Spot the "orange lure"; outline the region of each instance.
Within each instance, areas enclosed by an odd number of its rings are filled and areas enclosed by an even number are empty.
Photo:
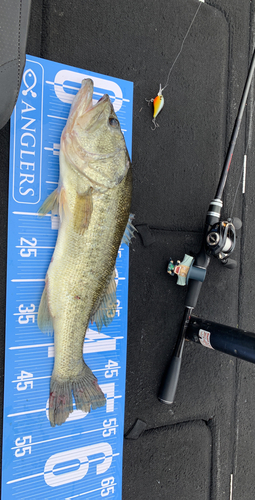
[[[164,105],[164,98],[162,92],[164,89],[163,90],[160,83],[160,86],[159,91],[157,95],[154,99],[146,100],[148,103],[153,102],[153,117],[152,121],[154,125],[154,128],[151,130],[155,130],[158,126],[159,127],[158,123],[156,122],[156,118],[162,109]]]

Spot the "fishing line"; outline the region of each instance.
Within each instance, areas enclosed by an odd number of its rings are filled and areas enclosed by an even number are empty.
[[[162,93],[168,85],[170,75],[183,49],[184,44],[188,36],[194,22],[201,6],[202,4],[201,0],[200,1],[199,5],[194,15],[189,27],[183,40],[181,46],[180,50],[175,59],[171,67],[170,67],[165,86],[161,89]]]
[[[170,68],[168,73],[166,82],[163,88],[159,84],[159,91],[156,97],[154,98],[149,99],[145,99],[148,103],[149,105],[152,101],[154,110],[153,113],[153,117],[152,121],[154,126],[155,127],[151,129],[154,130],[158,127],[159,127],[158,123],[156,122],[156,118],[159,113],[162,109],[164,105],[164,98],[162,93],[168,85],[170,76],[175,65],[178,59],[182,52],[184,45],[185,42],[189,34],[200,8],[202,4],[202,0],[199,0],[199,5],[194,15],[186,33],[183,39],[180,49],[173,62]]]

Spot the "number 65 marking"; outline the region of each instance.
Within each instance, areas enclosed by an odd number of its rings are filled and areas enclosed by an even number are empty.
[[[112,476],[110,477],[105,479],[101,481],[101,485],[104,489],[101,490],[101,496],[104,497],[109,495],[109,493],[114,493],[114,485],[115,485],[114,481],[114,477]]]

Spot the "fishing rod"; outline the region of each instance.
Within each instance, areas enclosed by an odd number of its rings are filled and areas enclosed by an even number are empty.
[[[184,313],[174,350],[171,360],[161,384],[158,399],[165,404],[171,404],[174,400],[178,382],[186,334],[190,324],[191,316],[192,312],[195,308],[211,257],[215,257],[226,267],[232,269],[236,267],[237,262],[229,257],[235,248],[236,238],[236,230],[241,229],[242,223],[239,218],[229,218],[226,220],[221,220],[221,213],[223,205],[222,198],[235,146],[247,100],[255,67],[255,48],[254,50],[237,115],[231,137],[226,157],[215,196],[209,205],[206,217],[203,237],[201,249],[195,258],[186,254],[182,262],[178,261],[176,264],[171,260],[168,266],[168,273],[171,275],[177,274],[178,278],[177,283],[181,285],[187,284],[188,286],[184,304]]]

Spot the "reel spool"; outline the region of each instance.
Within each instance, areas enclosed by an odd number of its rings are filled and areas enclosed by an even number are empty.
[[[237,218],[232,219],[230,218],[225,221],[220,221],[212,226],[211,227],[206,236],[205,242],[206,244],[206,251],[208,254],[213,256],[220,260],[223,265],[229,268],[235,268],[237,265],[236,261],[232,259],[229,259],[230,254],[234,251],[236,243],[236,230],[241,228],[242,222]]]

